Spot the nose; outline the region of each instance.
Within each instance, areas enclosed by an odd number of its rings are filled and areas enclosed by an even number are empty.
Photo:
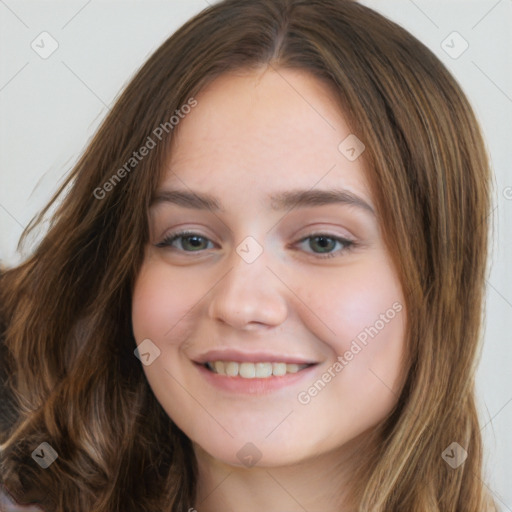
[[[234,328],[242,330],[254,330],[277,326],[285,321],[287,314],[286,287],[280,279],[276,276],[276,272],[267,267],[268,262],[265,251],[254,261],[248,263],[234,250],[228,261],[228,270],[212,290],[208,312],[211,319],[215,321],[227,324]]]

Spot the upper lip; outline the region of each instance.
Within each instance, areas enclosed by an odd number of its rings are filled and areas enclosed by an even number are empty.
[[[294,356],[283,354],[262,351],[260,352],[244,352],[232,349],[216,349],[208,351],[195,359],[193,360],[197,363],[203,364],[208,362],[217,361],[251,362],[282,362],[290,364],[316,364],[316,361],[299,356]]]

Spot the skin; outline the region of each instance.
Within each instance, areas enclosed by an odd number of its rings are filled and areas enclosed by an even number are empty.
[[[153,392],[167,413],[192,441],[199,466],[198,495],[194,506],[199,512],[240,510],[277,512],[306,510],[338,511],[347,492],[346,481],[355,463],[370,446],[370,437],[376,426],[392,411],[403,383],[405,305],[399,280],[381,236],[378,217],[364,208],[344,203],[309,206],[280,211],[270,208],[268,195],[292,189],[347,189],[373,207],[362,158],[350,162],[337,147],[351,132],[328,87],[304,71],[263,68],[257,71],[231,73],[219,77],[196,96],[198,104],[181,122],[159,190],[174,188],[212,194],[222,203],[225,211],[215,212],[188,208],[167,202],[159,202],[149,209],[150,239],[133,294],[132,323],[137,344],[148,338],[161,350],[160,356],[143,368]],[[192,361],[200,355],[214,348],[233,348],[245,351],[276,351],[317,361],[312,377],[268,394],[243,395],[217,389],[209,385]],[[307,403],[301,403],[297,397],[327,372],[363,330],[375,324],[394,304],[403,306],[361,350]],[[264,250],[250,265],[235,250],[250,235]],[[167,235],[186,228],[200,236],[197,250],[188,238],[175,240],[172,246],[156,247]],[[248,468],[236,454],[249,441],[262,453],[256,464]],[[352,240],[357,245],[348,251],[343,243],[329,241],[326,249],[311,236],[319,232]]]

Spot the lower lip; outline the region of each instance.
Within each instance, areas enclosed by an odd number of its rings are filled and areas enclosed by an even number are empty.
[[[308,367],[295,373],[288,373],[282,376],[275,376],[264,378],[245,378],[238,376],[235,377],[222,375],[212,372],[200,364],[196,363],[196,366],[203,377],[214,387],[223,391],[242,394],[266,394],[297,383],[303,380],[311,377],[316,368],[317,364]]]

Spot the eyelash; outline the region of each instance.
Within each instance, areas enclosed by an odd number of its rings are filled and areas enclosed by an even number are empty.
[[[302,238],[293,244],[294,245],[304,242],[309,239],[320,237],[329,239],[340,243],[344,246],[342,249],[335,252],[325,253],[307,253],[313,255],[315,258],[322,259],[330,258],[342,255],[356,248],[358,244],[355,241],[321,232],[316,233],[316,232]],[[155,245],[160,248],[165,248],[171,246],[174,241],[181,238],[192,237],[196,237],[211,241],[206,237],[192,231],[186,230],[168,234],[163,240]],[[204,251],[182,251],[188,253],[199,253]]]

